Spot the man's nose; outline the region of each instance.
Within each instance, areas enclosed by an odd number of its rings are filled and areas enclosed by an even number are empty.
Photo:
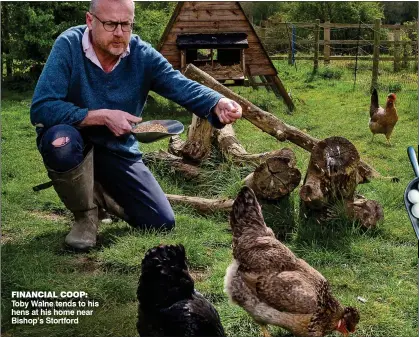
[[[113,33],[114,33],[115,36],[123,36],[122,26],[123,25],[119,24],[118,25]]]

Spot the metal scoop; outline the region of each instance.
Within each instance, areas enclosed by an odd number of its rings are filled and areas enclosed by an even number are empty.
[[[410,161],[414,172],[416,177],[409,183],[405,191],[404,196],[404,203],[412,225],[415,232],[418,240],[419,240],[419,219],[412,214],[411,210],[414,204],[408,199],[408,193],[414,189],[419,190],[419,167],[416,155],[414,148],[411,145],[407,150]]]
[[[136,138],[139,142],[144,143],[149,143],[168,137],[175,135],[181,134],[184,130],[184,126],[181,122],[174,120],[152,120],[150,121],[134,124],[131,132]],[[134,132],[134,129],[139,126],[149,126],[155,124],[159,124],[163,126],[168,131],[166,132],[158,131],[154,131]]]

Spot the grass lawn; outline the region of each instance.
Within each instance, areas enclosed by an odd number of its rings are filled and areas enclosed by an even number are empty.
[[[52,188],[35,194],[31,187],[49,180],[35,145],[35,132],[29,121],[30,94],[4,92],[2,99],[2,161],[1,165],[2,187],[2,255],[2,336],[30,337],[134,336],[137,311],[136,290],[142,258],[146,250],[157,244],[182,243],[186,248],[190,269],[196,281],[196,288],[216,306],[227,334],[231,336],[259,336],[260,329],[243,309],[229,303],[223,291],[223,277],[231,259],[231,238],[227,217],[221,213],[205,217],[186,207],[174,206],[177,224],[175,230],[166,234],[135,231],[122,221],[101,226],[99,246],[89,253],[77,254],[65,250],[63,242],[72,220],[71,215],[60,201]],[[344,219],[321,225],[302,225],[298,221],[299,187],[293,192],[290,199],[292,206],[290,219],[278,217],[282,204],[263,207],[267,224],[282,235],[285,244],[319,271],[330,281],[335,296],[344,304],[359,307],[361,320],[354,337],[417,336],[417,243],[405,210],[403,200],[404,189],[414,176],[406,152],[407,146],[417,144],[418,116],[417,73],[413,68],[394,74],[389,63],[380,68],[379,95],[382,106],[389,91],[397,89],[399,121],[394,130],[391,147],[387,146],[383,135],[377,135],[373,143],[368,125],[370,97],[369,92],[371,65],[360,63],[355,89],[353,85],[353,63],[333,63],[329,68],[321,65],[319,75],[312,76],[310,63],[300,62],[295,68],[279,60],[276,65],[287,90],[291,92],[297,108],[293,115],[286,114],[283,103],[270,92],[241,87],[233,89],[255,104],[286,122],[320,139],[342,135],[355,145],[361,157],[384,175],[400,177],[399,184],[377,179],[358,187],[358,191],[369,199],[377,200],[384,206],[385,220],[374,229],[364,230]],[[11,292],[21,290],[80,290],[88,293],[90,299],[100,302],[92,316],[81,317],[78,325],[16,325],[11,323]],[[206,178],[199,182],[189,182],[159,166],[151,167],[166,193],[207,197],[235,197],[243,179],[252,169],[235,167],[214,154]],[[304,178],[310,154],[288,142],[282,144],[242,119],[235,126],[237,137],[250,154],[291,147],[297,155],[297,165]],[[144,120],[175,118],[188,125],[191,119],[190,114],[174,104],[155,96],[157,100],[145,108]],[[144,152],[167,148],[167,139],[141,147]],[[270,326],[273,336],[287,336],[286,330]],[[356,299],[359,295],[368,301],[363,303]]]

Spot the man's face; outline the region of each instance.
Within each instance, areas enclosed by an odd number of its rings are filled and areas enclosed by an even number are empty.
[[[119,56],[126,50],[131,37],[131,31],[125,32],[119,24],[113,32],[106,31],[103,24],[99,20],[103,22],[109,22],[107,21],[126,23],[132,23],[134,18],[134,3],[130,0],[113,1],[111,0],[101,0],[98,3],[93,13],[86,13],[86,22],[88,27],[91,32],[92,42],[98,52],[106,55]]]

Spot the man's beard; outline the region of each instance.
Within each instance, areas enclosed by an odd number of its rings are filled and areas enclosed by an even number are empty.
[[[98,43],[97,43],[100,49],[107,54],[114,56],[120,56],[126,49],[127,45],[125,41],[119,40],[118,41],[114,41],[107,43],[106,43],[102,41],[98,41]],[[117,47],[113,47],[112,43],[114,42],[118,42],[119,44],[119,46]]]

